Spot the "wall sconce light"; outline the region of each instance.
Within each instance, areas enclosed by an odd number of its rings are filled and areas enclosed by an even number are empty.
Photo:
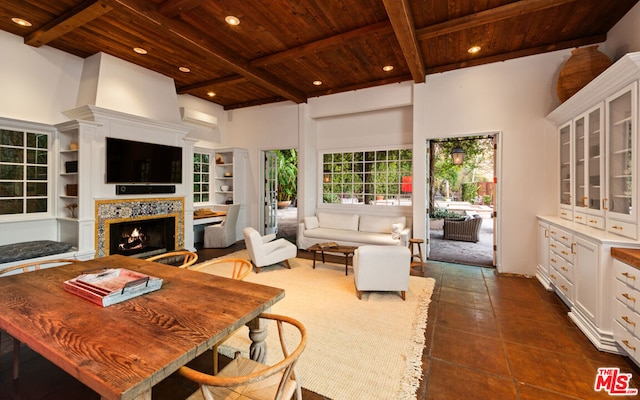
[[[323,179],[323,183],[331,183],[331,175],[329,174],[324,174]]]
[[[453,165],[461,165],[463,162],[465,153],[463,149],[459,147],[454,147],[451,152],[452,160]]]

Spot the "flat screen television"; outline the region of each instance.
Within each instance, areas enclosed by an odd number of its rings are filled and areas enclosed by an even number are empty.
[[[182,183],[182,148],[178,147],[106,137],[106,183],[155,183]]]

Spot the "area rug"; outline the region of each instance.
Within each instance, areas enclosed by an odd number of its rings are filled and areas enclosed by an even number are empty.
[[[360,301],[356,295],[352,269],[346,277],[343,264],[317,263],[316,269],[312,269],[312,261],[297,258],[290,261],[291,270],[278,266],[263,268],[259,274],[252,273],[244,280],[285,289],[285,298],[274,305],[271,312],[285,315],[298,319],[306,326],[308,333],[308,344],[297,365],[297,371],[305,389],[335,400],[370,399],[415,399],[422,372],[422,355],[425,344],[425,332],[428,307],[435,282],[433,278],[411,277],[406,302],[395,292],[379,292],[365,293]],[[238,349],[246,349],[249,343],[248,331],[245,326],[219,348],[224,355],[231,356]],[[278,342],[274,324],[270,324],[267,342],[269,359],[277,356]],[[230,276],[230,266],[219,265],[202,268],[204,272]],[[248,259],[248,253],[244,250],[225,256]]]

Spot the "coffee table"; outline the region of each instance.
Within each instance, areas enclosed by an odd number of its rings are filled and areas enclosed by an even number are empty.
[[[315,269],[316,261],[316,255],[319,251],[322,256],[322,262],[325,263],[325,252],[334,253],[340,253],[344,255],[345,259],[345,275],[348,275],[348,262],[350,255],[352,258],[357,247],[355,246],[338,245],[329,247],[323,246],[323,243],[319,243],[311,246],[306,250],[314,252],[313,263],[313,269]]]

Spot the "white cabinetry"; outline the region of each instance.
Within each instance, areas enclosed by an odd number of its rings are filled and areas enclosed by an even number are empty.
[[[611,300],[613,291],[611,281],[613,270],[611,252],[611,247],[640,248],[639,242],[555,216],[551,217],[538,217],[538,227],[547,225],[549,234],[547,251],[543,247],[544,241],[539,242],[539,257],[548,256],[548,277],[544,276],[541,269],[538,270],[538,279],[549,289],[545,283],[547,279],[551,284],[550,289],[554,290],[570,309],[569,315],[571,319],[599,350],[613,352],[620,352],[613,339],[613,308]],[[545,260],[538,260],[538,265],[543,265]]]
[[[555,225],[549,225],[549,277],[552,283],[553,288],[562,300],[570,307],[574,304],[574,263],[573,240],[573,234],[560,228]]]
[[[549,231],[548,249],[544,249],[545,241],[539,238],[539,258],[549,257],[538,261],[538,279],[548,288],[548,282],[570,308],[569,317],[599,350],[614,352],[626,351],[634,358],[636,349],[640,357],[640,336],[635,329],[640,329],[640,312],[629,305],[629,297],[640,300],[640,294],[630,290],[640,290],[620,277],[614,280],[614,261],[611,255],[612,247],[639,249],[637,201],[639,197],[637,181],[638,167],[637,155],[638,151],[638,82],[640,78],[640,52],[627,54],[546,117],[558,127],[559,156],[558,160],[559,182],[558,192],[559,204],[557,216],[538,216],[538,227],[547,224]],[[542,266],[548,261],[547,277]],[[570,243],[564,242],[563,237],[570,238]],[[638,281],[640,286],[640,273],[636,271]]]
[[[628,354],[636,363],[640,364],[640,270],[622,261],[615,259],[613,263],[615,273],[613,281],[614,287],[614,294],[613,298],[614,308],[614,336],[616,341],[622,350]]]
[[[549,235],[549,224],[542,221],[538,221],[538,260],[536,276],[547,290],[551,290],[552,288],[549,278],[549,256],[550,252],[549,243],[550,242]]]
[[[637,133],[636,123],[637,119],[637,83],[635,82],[607,98],[608,160],[607,196],[605,202],[610,223],[607,223],[607,228],[610,232],[637,239],[637,206],[635,207],[637,199],[637,187],[636,183],[637,177],[636,159]]]
[[[634,205],[638,200],[637,173],[637,154],[638,150],[637,131],[637,88],[640,75],[640,53],[633,53],[625,56],[546,117],[557,124],[559,141],[559,217],[637,240],[638,213]]]

